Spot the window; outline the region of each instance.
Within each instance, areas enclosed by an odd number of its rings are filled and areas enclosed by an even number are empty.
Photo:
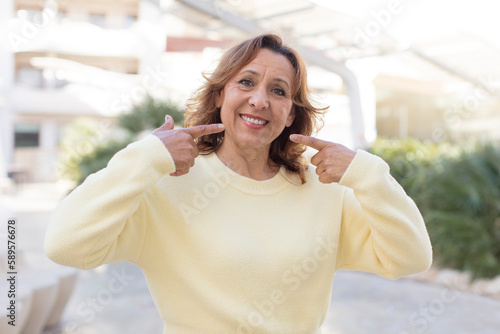
[[[95,25],[103,28],[104,26],[105,28],[105,15],[99,14],[89,14],[89,22]]]
[[[15,124],[14,128],[15,134],[14,141],[15,139],[15,148],[24,147],[39,147],[39,135],[40,133],[39,124],[31,123],[22,123],[20,124]]]
[[[136,20],[136,18],[134,16],[130,15],[126,15],[124,22],[124,24],[123,28],[131,28],[134,24]]]
[[[16,82],[20,84],[32,87],[42,88],[44,84],[44,80],[43,78],[42,71],[32,67],[25,66],[18,69],[16,75]]]
[[[33,9],[22,9],[17,11],[17,16],[19,19],[28,21],[39,25],[42,24],[43,19],[41,10]]]

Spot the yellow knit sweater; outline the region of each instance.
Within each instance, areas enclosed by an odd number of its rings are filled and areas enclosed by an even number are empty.
[[[154,300],[165,323],[165,333],[183,334],[188,333],[319,333],[329,307],[334,273],[341,268],[368,271],[391,279],[425,270],[430,266],[432,257],[431,244],[422,218],[414,203],[390,175],[388,165],[381,159],[360,149],[339,184],[321,184],[311,166],[305,184],[282,168],[275,177],[264,181],[256,181],[237,174],[225,166],[215,154],[198,157],[195,165],[188,174],[180,177],[168,176],[176,169],[171,156],[158,138],[150,135],[116,154],[105,169],[88,177],[86,181],[63,200],[53,214],[45,239],[45,248],[49,257],[60,264],[88,269],[110,262],[129,261],[140,266],[144,273]]]

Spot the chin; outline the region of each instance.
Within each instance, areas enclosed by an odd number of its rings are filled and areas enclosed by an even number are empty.
[[[241,144],[243,148],[253,148],[257,149],[262,148],[270,148],[270,143],[264,143],[257,138],[247,138],[239,141]]]

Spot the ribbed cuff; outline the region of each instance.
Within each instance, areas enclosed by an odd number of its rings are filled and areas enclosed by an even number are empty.
[[[176,169],[174,161],[170,153],[161,140],[161,139],[154,135],[149,135],[141,140],[135,143],[138,145],[144,146],[144,150],[147,155],[147,160],[153,168],[162,174],[166,174],[170,173],[175,172]]]
[[[389,173],[389,166],[384,160],[377,156],[362,150],[357,150],[355,157],[351,162],[343,176],[339,182],[339,184],[353,189],[359,187],[360,184],[370,183],[379,181],[379,178]]]

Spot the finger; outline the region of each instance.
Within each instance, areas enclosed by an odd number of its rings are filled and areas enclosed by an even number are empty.
[[[318,178],[321,183],[326,184],[335,182],[335,178],[327,173],[321,173]]]
[[[193,158],[191,163],[191,167],[193,167],[195,163],[196,158],[199,154],[199,151],[197,146],[196,144],[193,148],[193,152],[192,154]]]
[[[165,122],[163,126],[163,128],[167,130],[171,130],[174,129],[174,123],[173,118],[169,115],[167,114],[165,117]]]
[[[175,172],[171,173],[168,174],[171,176],[181,176],[187,174],[189,171],[189,169],[184,169],[186,170],[176,170]]]
[[[318,165],[320,164],[316,165],[316,169],[315,171],[318,176],[322,174],[325,170],[324,166],[322,165]]]
[[[322,154],[321,153],[323,152],[319,152],[312,156],[310,161],[312,165],[319,167],[319,166],[323,160]]]
[[[204,135],[210,135],[208,134],[218,133],[224,130],[224,126],[222,123],[212,124],[195,126],[183,129],[188,133],[195,139]]]
[[[298,134],[294,134],[290,136],[290,140],[296,143],[302,144],[308,146],[317,150],[321,150],[331,144],[331,143],[326,141],[315,138],[310,136],[306,136]]]

